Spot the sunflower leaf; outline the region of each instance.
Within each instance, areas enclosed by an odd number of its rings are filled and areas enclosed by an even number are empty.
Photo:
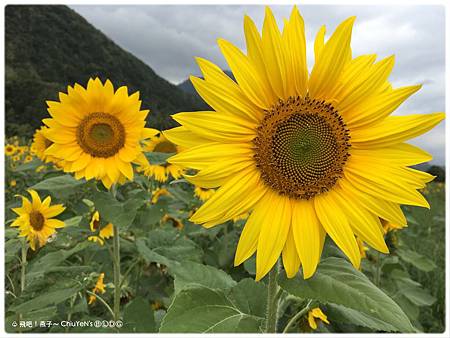
[[[150,164],[154,165],[158,165],[166,163],[167,159],[175,154],[176,153],[172,153],[152,152],[146,152],[145,155],[150,163]]]
[[[264,320],[265,303],[266,295],[265,285],[261,283],[257,283],[250,279],[245,279],[240,282],[230,290],[222,290],[214,289],[202,286],[191,286],[182,290],[176,295],[165,316],[162,321],[160,331],[162,333],[176,332],[191,333],[235,333],[239,332],[243,333],[260,333]]]
[[[60,176],[52,177],[44,180],[38,183],[31,187],[31,189],[38,190],[48,190],[49,192],[62,190],[69,191],[76,187],[81,185],[86,182],[83,180],[77,180],[71,175],[62,175]]]
[[[382,291],[372,284],[366,276],[352,267],[353,266],[343,259],[331,257],[322,261],[316,273],[310,279],[304,280],[302,276],[290,279],[287,279],[284,274],[280,277],[279,284],[285,291],[293,295],[304,299],[308,298],[317,300],[324,303],[334,303],[363,313],[375,319],[386,323],[397,331],[402,332],[414,332],[414,328],[406,315],[400,307],[389,297]]]

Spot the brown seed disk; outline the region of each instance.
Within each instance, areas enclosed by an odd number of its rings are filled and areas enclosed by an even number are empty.
[[[30,224],[32,228],[36,231],[40,231],[44,227],[45,219],[43,215],[38,211],[32,211],[29,216],[30,220]]]
[[[99,112],[95,112],[86,116],[81,122],[77,129],[77,142],[84,151],[95,157],[107,158],[115,155],[125,145],[125,129],[121,122],[114,116],[110,114]]]
[[[296,199],[310,199],[316,195],[330,190],[342,175],[344,166],[349,156],[350,140],[349,132],[342,118],[332,105],[323,101],[312,100],[307,96],[303,98],[296,96],[284,101],[280,101],[267,112],[257,131],[257,135],[254,140],[254,157],[264,182],[274,190],[281,194]]]

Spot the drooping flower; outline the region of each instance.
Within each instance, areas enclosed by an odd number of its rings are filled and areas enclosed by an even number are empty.
[[[327,324],[329,324],[329,322],[326,315],[325,315],[319,307],[316,307],[308,312],[308,322],[310,327],[314,330],[316,330],[318,326],[317,325],[316,319],[318,319]]]
[[[205,201],[209,199],[214,195],[215,191],[215,189],[213,189],[203,188],[199,186],[195,186],[194,191],[195,196],[197,196],[201,201]]]
[[[101,180],[106,187],[110,188],[113,183],[122,183],[129,179],[133,179],[133,164],[142,154],[141,142],[157,133],[155,129],[145,128],[146,118],[149,110],[140,110],[139,91],[129,96],[127,87],[122,86],[116,92],[108,79],[104,84],[97,78],[94,80],[90,78],[86,89],[76,83],[74,87],[68,86],[68,93],[59,93],[59,102],[47,101],[48,111],[52,117],[42,120],[48,127],[44,135],[53,143],[45,151],[45,155],[54,157],[59,160],[63,160],[62,166],[64,171],[74,173],[76,179],[84,178]]]
[[[170,192],[165,188],[158,188],[152,192],[152,196],[151,201],[152,204],[156,204],[161,196],[170,196]]]
[[[151,161],[146,161],[139,166],[137,170],[144,173],[145,175],[153,178],[162,183],[167,181],[171,177],[177,179],[182,176],[183,170],[179,165],[171,164],[166,162],[160,163],[154,163],[150,160]],[[177,153],[179,150],[177,146],[171,142],[167,140],[163,133],[159,133],[152,137],[148,140],[144,142],[144,152],[167,153]]]
[[[105,240],[110,238],[114,236],[113,224],[111,223],[107,223],[106,225],[102,226],[101,225],[100,219],[100,215],[98,211],[95,211],[92,215],[90,223],[90,228],[91,232],[97,232],[98,230],[98,235],[93,235],[88,237],[89,242],[90,241],[95,242],[102,246],[104,245]]]
[[[101,273],[98,277],[95,286],[92,291],[93,294],[90,294],[88,304],[90,305],[95,302],[97,297],[96,296],[95,294],[101,293],[102,294],[106,292],[105,288],[104,279],[105,274],[103,273]]]
[[[31,201],[22,195],[22,207],[12,209],[18,216],[11,225],[13,227],[18,227],[20,232],[19,237],[26,237],[32,250],[36,250],[36,246],[41,247],[45,245],[50,236],[56,232],[56,229],[64,227],[64,222],[53,218],[65,211],[65,207],[61,204],[51,205],[51,196],[47,196],[42,202],[37,192],[33,190],[28,190],[32,198]]]
[[[260,279],[270,270],[281,255],[287,275],[292,278],[302,265],[304,279],[312,276],[319,262],[326,233],[358,268],[361,258],[355,235],[375,249],[385,253],[389,250],[384,241],[380,218],[399,225],[405,225],[406,221],[399,204],[430,207],[424,197],[417,191],[434,177],[409,166],[431,160],[431,154],[404,142],[428,131],[445,118],[443,113],[402,116],[389,116],[401,103],[419,89],[420,85],[393,89],[388,80],[395,58],[389,57],[376,62],[376,55],[352,56],[350,44],[354,16],[341,23],[326,42],[324,26],[320,29],[314,45],[315,63],[309,75],[306,60],[306,44],[303,20],[295,6],[281,33],[271,11],[267,8],[261,36],[250,18],[246,16],[244,20],[247,55],[227,41],[220,39],[218,43],[235,78],[236,83],[214,64],[201,58],[196,59],[205,79],[191,77],[192,84],[214,111],[178,113],[172,116],[181,126],[165,132],[166,138],[186,149],[169,159],[170,163],[196,170],[196,175],[184,175],[191,183],[204,188],[220,188],[190,219],[209,228],[244,213],[251,212],[240,238],[235,257],[235,265],[239,265],[256,252],[256,280]]]

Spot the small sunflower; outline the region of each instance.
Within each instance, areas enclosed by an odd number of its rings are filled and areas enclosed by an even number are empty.
[[[90,305],[94,303],[95,302],[97,297],[94,295],[100,293],[102,294],[106,292],[105,288],[104,279],[105,274],[103,273],[101,273],[98,277],[95,286],[92,291],[93,294],[90,295],[89,298],[88,304]]]
[[[184,225],[180,219],[173,217],[167,214],[163,216],[161,220],[162,220],[163,223],[171,222],[172,226],[180,230],[184,228]]]
[[[180,166],[173,164],[167,163],[155,164],[150,162],[146,162],[139,166],[137,170],[144,173],[147,176],[152,177],[158,181],[162,183],[167,181],[171,176],[175,179],[182,178],[183,170]],[[171,142],[167,140],[163,133],[159,133],[152,137],[148,140],[144,142],[144,152],[169,153],[176,153],[180,150],[176,145]]]
[[[50,128],[48,128],[44,126],[39,129],[35,131],[35,133],[33,137],[33,142],[31,148],[37,157],[41,159],[44,162],[57,162],[56,158],[53,157],[46,154],[45,155],[45,151],[54,143],[48,139],[45,135],[46,131]]]
[[[195,186],[194,191],[195,196],[197,196],[201,201],[205,201],[209,199],[214,195],[215,191],[215,189],[213,189],[203,188],[199,186]]]
[[[170,192],[165,188],[157,188],[156,190],[152,192],[152,196],[151,201],[152,204],[156,204],[161,196],[170,196]]]
[[[42,202],[37,192],[33,190],[27,190],[32,197],[32,201],[28,200],[26,197],[22,196],[22,207],[12,209],[18,216],[11,225],[13,227],[18,227],[20,232],[19,237],[26,237],[29,242],[31,249],[35,250],[37,244],[39,248],[43,246],[47,243],[48,238],[56,232],[55,229],[64,227],[64,222],[53,218],[63,212],[66,208],[61,204],[56,204],[51,206],[51,196],[47,196]]]
[[[44,154],[63,161],[61,165],[65,172],[74,173],[76,179],[96,179],[101,180],[107,189],[114,183],[122,183],[129,179],[133,179],[133,169],[132,165],[142,153],[141,141],[158,133],[153,129],[145,128],[146,118],[149,110],[140,110],[139,91],[129,96],[127,87],[124,86],[115,91],[111,82],[107,80],[104,84],[98,78],[90,79],[86,89],[76,83],[74,87],[68,86],[68,93],[59,93],[60,102],[47,101],[48,111],[52,118],[42,120],[48,127],[44,135],[53,143],[45,150]]]
[[[91,232],[97,232],[98,230],[98,235],[89,236],[88,239],[90,241],[95,242],[102,246],[104,245],[104,241],[114,236],[113,224],[111,223],[106,224],[105,226],[101,227],[100,219],[100,215],[98,211],[95,211],[92,216],[91,219],[90,224],[90,228]]]
[[[388,253],[379,218],[404,226],[407,222],[400,208],[401,204],[430,207],[418,190],[434,177],[409,166],[431,160],[431,155],[405,141],[429,131],[444,118],[444,113],[402,116],[389,116],[401,103],[419,89],[420,85],[393,89],[388,79],[394,63],[394,56],[376,62],[376,55],[352,56],[350,44],[354,16],[341,23],[326,42],[324,26],[320,29],[314,45],[315,63],[309,75],[306,60],[306,43],[303,20],[295,6],[280,32],[271,10],[267,8],[261,36],[251,18],[245,16],[244,23],[247,55],[229,42],[219,38],[219,46],[236,80],[232,80],[218,67],[205,59],[197,58],[204,79],[191,77],[193,85],[202,98],[212,107],[213,111],[179,113],[172,116],[181,126],[165,132],[166,138],[186,149],[169,159],[170,163],[196,170],[196,175],[184,175],[191,183],[206,188],[219,188],[211,198],[191,217],[191,221],[206,227],[214,226],[246,212],[251,212],[241,235],[235,255],[235,265],[239,265],[256,253],[256,280],[260,279],[270,271],[281,255],[288,278],[295,276],[301,264],[304,278],[312,277],[319,262],[326,233],[358,269],[361,257],[355,235],[376,250]]]
[[[17,185],[17,181],[14,179],[9,182],[10,187],[15,187]]]
[[[316,319],[318,319],[327,324],[330,324],[326,316],[319,307],[316,307],[308,312],[308,322],[311,329],[316,330],[318,326],[317,325]]]
[[[15,145],[11,144],[7,144],[4,149],[6,157],[7,156],[12,156],[16,153],[17,149]]]

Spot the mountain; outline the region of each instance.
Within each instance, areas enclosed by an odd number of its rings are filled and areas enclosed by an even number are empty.
[[[59,90],[65,92],[68,86],[77,82],[85,86],[90,77],[98,77],[103,81],[109,78],[117,89],[120,85],[127,85],[131,94],[139,89],[144,108],[150,108],[149,124],[154,127],[163,129],[176,125],[169,115],[175,112],[205,109],[203,101],[189,93],[185,92],[157,75],[150,67],[134,56],[117,45],[78,14],[67,6],[53,5],[8,5],[5,10],[5,99],[6,135],[31,135],[33,131],[41,125],[41,119],[47,116],[45,100],[57,100]]]

